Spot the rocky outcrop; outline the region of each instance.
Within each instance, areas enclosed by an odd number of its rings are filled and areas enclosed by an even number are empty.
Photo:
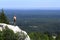
[[[17,26],[7,24],[1,23],[0,24],[0,28],[1,32],[3,27],[4,29],[6,26],[10,29],[14,31],[14,33],[20,32],[25,33],[23,34],[28,36],[24,39],[26,40],[30,40],[30,38],[26,32],[27,31],[24,31]]]

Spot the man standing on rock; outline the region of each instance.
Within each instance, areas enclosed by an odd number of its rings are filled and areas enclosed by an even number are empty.
[[[14,25],[16,25],[16,16],[14,16],[13,20],[14,18]]]

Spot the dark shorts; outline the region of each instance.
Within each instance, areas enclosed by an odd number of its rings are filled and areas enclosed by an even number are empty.
[[[16,22],[15,18],[14,21],[15,22]]]

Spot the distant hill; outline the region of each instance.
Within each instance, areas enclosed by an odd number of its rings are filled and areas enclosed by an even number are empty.
[[[60,18],[60,10],[15,10],[9,9],[11,10],[8,9],[6,10],[5,11],[6,15],[10,18],[13,17],[15,14],[17,17],[18,18],[43,18],[48,17],[48,18],[52,17],[50,18],[55,17]],[[10,16],[11,16],[12,17],[10,17]]]
[[[16,10],[8,9],[4,11],[8,14],[13,14],[11,13],[16,14],[26,14],[37,15],[60,15],[60,10],[17,10],[19,9]]]

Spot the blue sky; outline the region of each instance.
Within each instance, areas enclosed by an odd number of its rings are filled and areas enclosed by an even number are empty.
[[[1,8],[8,9],[60,9],[60,0],[0,0],[0,10]]]

